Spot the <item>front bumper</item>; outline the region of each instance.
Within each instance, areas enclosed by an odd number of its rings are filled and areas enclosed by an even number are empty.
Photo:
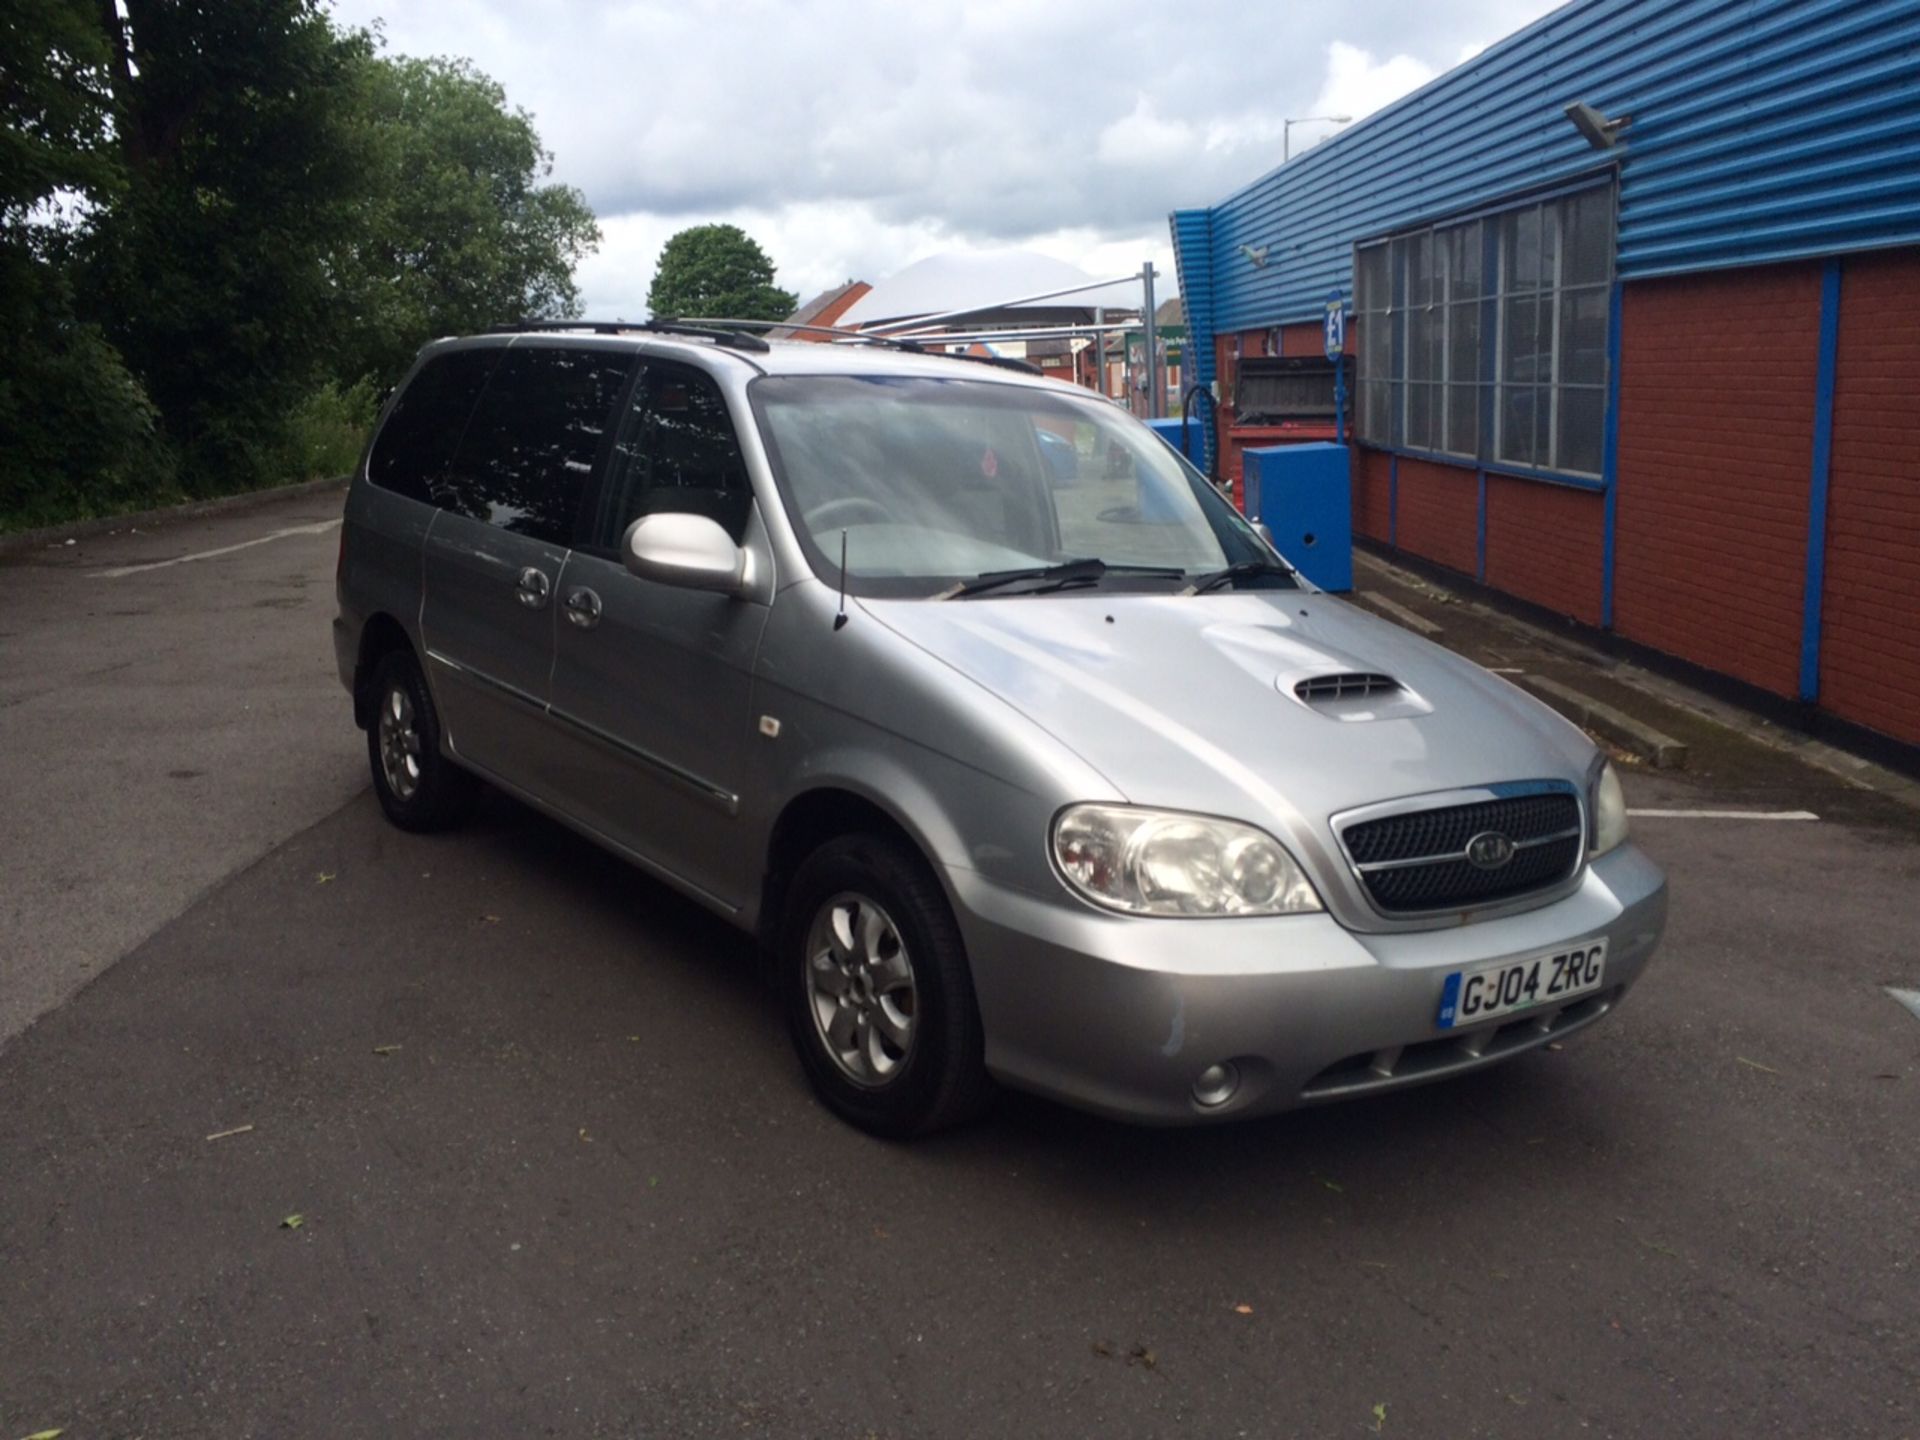
[[[1574,892],[1536,910],[1439,930],[1374,934],[1349,931],[1325,914],[1255,919],[1201,920],[1108,916],[1065,898],[1046,899],[992,883],[974,871],[948,871],[984,1022],[988,1068],[1007,1084],[1120,1118],[1168,1125],[1242,1117],[1427,1081],[1493,1063],[1599,1019],[1638,980],[1660,939],[1666,916],[1665,876],[1630,843],[1589,864]],[[1436,1028],[1443,979],[1454,970],[1529,956],[1602,935],[1608,940],[1604,987],[1559,1007],[1549,1003],[1470,1030]],[[1231,1101],[1208,1109],[1191,1098],[1200,1071],[1231,1060],[1242,1080]]]

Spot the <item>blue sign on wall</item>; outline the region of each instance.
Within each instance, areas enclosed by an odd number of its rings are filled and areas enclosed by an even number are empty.
[[[1334,291],[1326,298],[1324,320],[1324,348],[1326,359],[1336,362],[1344,352],[1344,331],[1345,301],[1342,291]]]

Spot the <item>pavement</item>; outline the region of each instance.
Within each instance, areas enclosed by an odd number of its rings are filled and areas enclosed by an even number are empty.
[[[427,839],[388,828],[354,767],[364,763],[325,644],[331,534],[289,534],[225,555],[106,580],[97,573],[239,543],[329,517],[305,501],[200,531],[88,541],[93,553],[0,563],[0,769],[10,870],[0,999],[32,1025],[0,1044],[0,1440],[60,1427],[66,1436],[498,1434],[664,1436],[1906,1436],[1920,1433],[1920,1304],[1912,1198],[1920,1189],[1920,1022],[1882,988],[1920,988],[1920,830],[1911,811],[1801,766],[1626,774],[1635,810],[1811,809],[1817,822],[1639,817],[1635,834],[1672,876],[1672,922],[1663,955],[1616,1016],[1564,1044],[1463,1081],[1215,1130],[1139,1131],[1012,1095],[975,1127],[904,1147],[864,1138],[811,1099],[747,942],[710,916],[535,814],[494,796],[468,831]],[[220,776],[176,801],[169,767]]]

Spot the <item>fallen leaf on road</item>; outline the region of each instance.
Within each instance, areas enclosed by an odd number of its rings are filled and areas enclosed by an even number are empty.
[[[1387,1407],[1385,1402],[1377,1403],[1372,1407],[1373,1423],[1372,1429],[1374,1433],[1382,1433],[1387,1413]]]
[[[1735,1056],[1736,1060],[1740,1063],[1767,1074],[1780,1075],[1781,1071],[1742,1056]]]
[[[1549,1042],[1545,1048],[1550,1051],[1555,1052],[1563,1051],[1564,1047],[1561,1042]]]
[[[1114,1353],[1111,1345],[1105,1341],[1094,1341],[1091,1346],[1092,1353],[1103,1358],[1110,1358]]]
[[[1253,1306],[1244,1303],[1237,1304],[1232,1307],[1235,1313],[1242,1315],[1251,1315],[1253,1312]]]
[[[1359,1262],[1362,1266],[1368,1268],[1375,1268],[1383,1270],[1391,1268],[1387,1262],[1381,1262],[1367,1260]]]
[[[298,1212],[287,1216],[280,1223],[280,1228],[285,1228],[291,1230],[296,1230],[302,1227],[304,1223],[304,1216]]]
[[[890,1238],[890,1233],[882,1226],[876,1224],[872,1228],[873,1237],[877,1239],[886,1239]]]
[[[23,1438],[23,1440],[54,1440],[65,1433],[64,1428],[54,1428],[36,1432]],[[74,543],[70,540],[66,544]]]
[[[581,1127],[578,1132],[578,1137],[581,1142],[586,1143],[594,1143],[586,1127]]]
[[[213,1133],[205,1137],[208,1142],[215,1141],[251,1132],[255,1128],[253,1124],[247,1124]]]
[[[315,883],[320,886],[333,881],[337,878],[335,872],[323,872],[317,872],[315,879]]]
[[[1336,1193],[1344,1193],[1344,1188],[1341,1184],[1315,1174],[1314,1178],[1318,1180],[1324,1187]]]
[[[1157,1364],[1157,1357],[1151,1349],[1141,1344],[1137,1343],[1129,1350],[1126,1363],[1130,1366],[1138,1364],[1145,1368],[1150,1370],[1155,1368]]]
[[[401,1050],[402,1046],[397,1043],[373,1046],[372,1053],[383,1056],[394,1054]]]
[[[1648,1240],[1642,1238],[1640,1243],[1647,1248],[1661,1254],[1679,1259],[1678,1252],[1662,1243]]]
[[[500,917],[492,914],[483,914],[481,918],[483,923],[490,924],[498,924],[500,921]]]

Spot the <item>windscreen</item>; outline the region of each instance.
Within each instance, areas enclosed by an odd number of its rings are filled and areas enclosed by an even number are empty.
[[[1159,438],[1114,406],[1067,391],[967,379],[890,376],[786,376],[755,380],[751,391],[790,515],[820,578],[837,581],[844,531],[848,589],[866,595],[926,595],[989,573],[1097,558],[1115,572],[1111,583],[1167,588],[1185,575],[1209,573],[1265,554],[1247,523]],[[1174,572],[1172,577],[1126,579],[1128,567]]]

